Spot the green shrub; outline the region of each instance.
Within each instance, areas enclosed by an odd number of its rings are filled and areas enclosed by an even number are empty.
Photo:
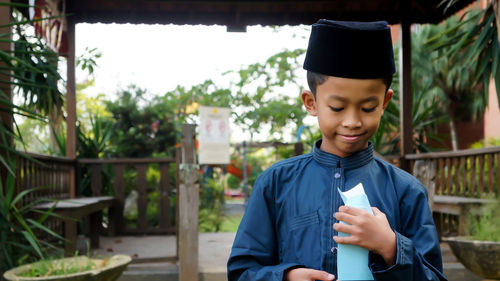
[[[496,146],[500,146],[500,138],[494,139],[496,138],[488,138],[476,142],[471,145],[472,150],[473,149],[477,149],[487,147]]]
[[[199,232],[216,232],[220,231],[222,224],[224,220],[224,187],[219,180],[219,182],[213,179],[207,179],[201,181],[200,188],[200,198],[199,221]]]
[[[240,188],[241,180],[235,176],[231,174],[228,174],[226,177],[226,183],[228,187],[229,188],[233,190]]]
[[[500,242],[500,201],[495,203],[487,204],[482,209],[482,214],[478,217],[472,218],[471,231],[471,238],[475,240],[490,241]]]

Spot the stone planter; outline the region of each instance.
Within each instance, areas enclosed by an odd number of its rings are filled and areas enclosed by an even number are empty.
[[[466,237],[450,237],[442,239],[449,244],[452,251],[459,261],[470,271],[484,278],[500,280],[500,242],[482,241],[466,239]]]
[[[42,277],[23,277],[18,275],[29,270],[36,263],[20,266],[12,269],[4,273],[4,278],[9,281],[89,281],[114,281],[119,277],[131,261],[131,257],[126,255],[115,255],[109,259],[103,267],[98,267],[95,269],[72,274],[52,276]],[[67,258],[50,261],[56,267],[62,264],[69,265],[67,264],[85,265],[89,263],[89,260],[98,265],[103,263],[103,260],[99,259],[90,259],[84,256],[77,257]]]

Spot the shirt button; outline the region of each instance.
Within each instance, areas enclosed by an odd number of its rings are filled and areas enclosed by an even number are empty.
[[[337,254],[337,247],[333,247],[332,246],[331,251],[333,254]]]
[[[334,178],[337,179],[341,177],[341,174],[337,172],[337,173],[334,174]]]

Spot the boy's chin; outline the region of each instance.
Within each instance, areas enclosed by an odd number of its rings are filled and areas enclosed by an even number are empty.
[[[363,150],[368,147],[368,141],[360,143],[344,143],[343,145],[339,145],[339,150],[341,150],[342,154],[346,155],[345,157],[349,156]]]

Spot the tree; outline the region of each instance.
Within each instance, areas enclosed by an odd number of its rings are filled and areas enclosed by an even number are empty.
[[[422,25],[412,31],[412,92],[413,96],[412,103],[412,128],[413,132],[412,145],[414,152],[427,152],[437,149],[428,145],[429,140],[432,140],[439,144],[443,138],[437,134],[437,126],[447,121],[447,112],[442,110],[443,104],[447,105],[440,96],[440,89],[435,81],[439,76],[441,71],[448,71],[446,58],[439,61],[435,61],[440,59],[440,54],[429,49],[424,43],[441,28],[435,25]],[[379,128],[372,138],[376,151],[382,154],[389,155],[398,154],[399,150],[400,134],[399,122],[400,116],[399,87],[398,76],[394,76],[393,84],[390,86],[394,91],[394,95],[383,115],[381,121]],[[399,55],[399,42],[394,45],[394,54],[396,65],[398,65]]]
[[[155,98],[151,101],[147,101],[145,97],[146,91],[135,86],[130,86],[129,88],[119,92],[117,100],[112,102],[110,101],[105,102],[107,110],[112,114],[114,125],[113,133],[110,138],[114,157],[150,157],[154,155],[164,155],[174,156],[175,152],[172,149],[176,143],[173,117],[173,112],[174,108],[167,106],[160,98]]]
[[[485,10],[472,9],[466,12],[462,18],[455,16],[445,21],[438,31],[427,41],[427,46],[439,54],[439,58],[434,60],[434,64],[441,69],[437,73],[435,80],[442,92],[441,96],[447,100],[446,108],[450,116],[450,127],[453,149],[456,150],[458,146],[458,140],[453,122],[462,120],[466,121],[474,119],[483,114],[489,103],[489,84],[491,76],[495,79],[496,88],[500,89],[500,53],[497,29],[495,22],[495,8],[498,4],[498,0],[493,0]],[[500,90],[497,94],[500,98]]]
[[[232,111],[232,120],[234,124],[253,134],[265,129],[271,131],[271,137],[282,138],[286,129],[292,128],[297,131],[307,113],[302,107],[300,96],[302,88],[298,81],[297,71],[300,67],[299,58],[304,52],[303,48],[290,51],[286,49],[268,58],[264,63],[255,63],[236,71],[229,71],[223,74],[225,78],[232,82],[226,87],[222,87],[209,80],[187,89],[181,86],[172,91],[166,93],[162,98],[165,105],[174,110],[175,120],[178,128],[181,123],[188,122],[197,122],[198,105],[223,106],[230,106]]]

